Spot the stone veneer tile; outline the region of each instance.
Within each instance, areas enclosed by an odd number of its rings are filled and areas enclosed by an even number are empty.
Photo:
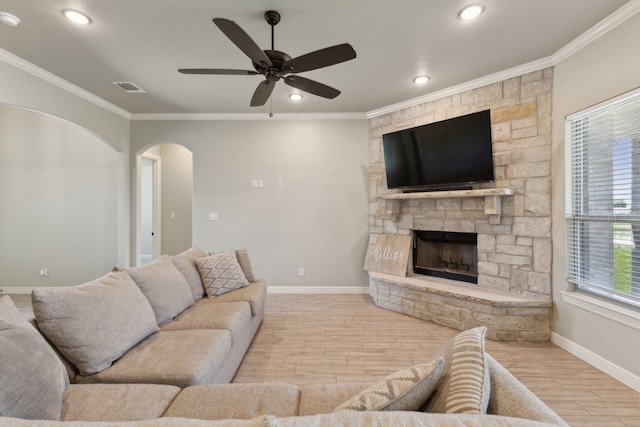
[[[551,233],[551,180],[550,175],[552,90],[553,68],[547,68],[503,81],[452,95],[370,119],[369,173],[370,207],[370,233],[387,233],[409,235],[413,229],[441,231],[469,231],[478,233],[479,286],[535,297],[545,302],[552,300],[550,279],[552,250]],[[386,202],[378,196],[390,193],[386,185],[381,135],[385,133],[482,110],[491,109],[492,131],[496,186],[514,189],[514,195],[502,198],[503,211],[499,224],[491,224],[484,212],[484,198],[457,199],[453,198]],[[494,323],[477,306],[472,308],[449,303],[438,295],[417,295],[412,292],[392,295],[389,286],[371,291],[375,299],[398,311],[411,311],[417,317],[454,327],[468,327],[479,322],[491,325],[489,336],[495,339],[517,339],[548,340],[550,335],[550,311],[538,320],[526,322],[538,325],[530,330],[505,331],[493,328]],[[448,311],[441,308],[437,316],[429,311],[433,307],[449,307]]]

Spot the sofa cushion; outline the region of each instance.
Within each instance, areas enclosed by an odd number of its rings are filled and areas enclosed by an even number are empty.
[[[442,348],[438,354],[444,358],[444,368],[441,379],[432,398],[426,407],[427,412],[465,413],[472,414],[485,414],[487,409],[490,396],[490,378],[487,357],[485,350],[485,336],[487,328],[483,326],[461,332]]]
[[[242,249],[237,249],[233,252],[235,252],[236,258],[246,279],[251,283],[257,282],[253,269],[250,257],[248,248],[244,248]],[[212,256],[221,252],[210,251],[208,255]]]
[[[265,414],[270,414],[280,417],[293,416],[297,415],[300,395],[299,386],[281,383],[272,383],[270,384],[239,384],[207,385],[185,388],[176,398],[167,410],[164,416],[171,417],[183,417],[214,420],[225,419],[246,419]]]
[[[145,383],[174,385],[182,388],[193,385],[213,383],[216,376],[228,355],[231,348],[231,340],[229,330],[203,330],[161,331],[149,337],[126,353],[108,369],[93,375],[80,375],[76,377],[76,383]]]
[[[101,278],[85,284],[66,288],[35,288],[32,292],[32,304],[38,327],[67,359],[77,367],[80,373],[87,375],[103,370],[138,342],[158,330],[154,313],[148,301],[126,272],[111,272]]]
[[[63,396],[69,384],[69,380],[64,367],[53,350],[30,324],[26,323],[26,319],[22,319],[25,323],[10,323],[0,319],[0,376],[2,384],[0,388],[0,417],[13,417],[31,419],[37,419],[58,420],[61,413]]]
[[[246,279],[251,283],[256,282],[256,278],[253,269],[250,257],[248,248],[241,249],[235,250],[236,257],[241,268],[244,274]]]
[[[251,313],[253,317],[264,311],[264,306],[267,290],[267,286],[265,280],[260,280],[247,286],[219,296],[215,298],[205,298],[198,301],[195,305],[204,305],[222,303],[244,301],[248,302],[251,307]]]
[[[347,400],[351,398],[364,389],[372,385],[371,383],[343,383],[339,384],[308,384],[300,385],[300,403],[298,411],[298,415],[305,416],[332,412],[337,407]]]
[[[390,374],[382,380],[366,388],[336,408],[334,412],[343,411],[376,411],[380,410],[401,411],[414,411],[421,407],[433,391],[442,371],[444,360],[440,357],[428,363],[418,365]]]
[[[171,320],[192,305],[194,301],[191,289],[185,278],[176,267],[167,255],[162,255],[151,263],[137,267],[116,267],[115,270],[124,270],[131,276],[151,305],[156,316],[158,326]]]
[[[203,250],[196,246],[194,246],[189,249],[177,255],[171,256],[172,261],[176,267],[185,278],[191,289],[194,301],[204,297],[204,289],[199,272],[195,263],[195,259],[206,257],[207,255]]]
[[[72,384],[63,398],[62,421],[124,421],[150,419],[161,417],[180,391],[179,387],[168,385],[146,384]]]
[[[235,302],[219,303],[214,306],[200,305],[196,304],[171,322],[166,324],[161,327],[162,331],[175,330],[206,329],[226,329],[231,333],[232,345],[235,345],[235,340],[244,335],[246,329],[251,319],[251,310],[248,302],[240,301],[242,302]]]
[[[0,319],[8,323],[18,326],[24,326],[28,329],[33,328],[25,317],[19,310],[9,295],[4,295],[0,297]]]
[[[214,254],[208,257],[197,259],[196,264],[198,268],[206,294],[211,298],[224,294],[248,285],[249,283],[244,275],[235,255],[235,251],[231,250]]]

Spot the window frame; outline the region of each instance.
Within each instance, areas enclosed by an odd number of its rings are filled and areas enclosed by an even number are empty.
[[[610,167],[611,171],[606,176],[612,179],[611,193],[612,197],[618,188],[613,182],[616,175],[615,167],[605,162],[613,162],[614,148],[610,150],[609,157],[597,154],[590,158],[588,151],[594,144],[587,145],[583,136],[588,129],[594,132],[601,131],[604,126],[589,128],[588,119],[600,113],[606,112],[629,103],[634,103],[632,112],[637,111],[640,118],[640,88],[626,93],[565,117],[565,205],[566,249],[567,260],[566,269],[567,281],[572,286],[574,291],[594,296],[605,301],[611,301],[615,306],[626,307],[635,311],[640,309],[640,283],[634,283],[632,279],[638,274],[638,268],[633,268],[633,257],[638,255],[631,255],[631,263],[629,268],[630,284],[629,295],[615,290],[613,280],[609,283],[598,283],[590,277],[592,273],[588,264],[588,253],[593,249],[594,254],[599,249],[598,244],[590,245],[587,238],[589,233],[585,229],[595,222],[602,222],[611,225],[612,234],[611,249],[604,252],[613,259],[615,251],[614,224],[622,223],[631,225],[632,244],[637,241],[633,236],[633,226],[640,227],[640,215],[617,215],[613,210],[606,214],[593,214],[588,210],[590,205],[584,201],[591,197],[602,196],[606,192],[588,189],[587,179],[596,177],[605,168]],[[610,148],[616,139],[612,126],[612,131],[596,142],[597,148]],[[631,181],[633,178],[633,154],[640,149],[638,139],[630,138]],[[604,160],[605,167],[598,166],[598,170],[589,176],[587,159],[593,162]],[[634,136],[640,132],[640,120],[632,120]],[[584,126],[584,131],[580,131],[580,126]],[[613,265],[610,271],[615,274]],[[614,207],[613,197],[611,202]]]

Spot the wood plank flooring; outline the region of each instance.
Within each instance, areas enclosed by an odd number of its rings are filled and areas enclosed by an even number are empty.
[[[311,295],[267,294],[265,318],[233,381],[237,383],[279,381],[297,384],[312,383],[334,383],[375,381],[396,370],[429,360],[446,342],[456,335],[458,331],[378,308],[367,295]],[[551,343],[507,343],[487,341],[487,350],[519,379],[572,426],[640,427],[640,394],[625,386]],[[29,296],[18,295],[14,300],[26,317],[32,315]]]

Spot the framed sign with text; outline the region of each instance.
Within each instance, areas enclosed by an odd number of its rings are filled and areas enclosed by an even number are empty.
[[[408,259],[410,251],[411,240],[410,236],[384,234],[370,234],[364,265],[365,270],[406,277],[407,273]]]

